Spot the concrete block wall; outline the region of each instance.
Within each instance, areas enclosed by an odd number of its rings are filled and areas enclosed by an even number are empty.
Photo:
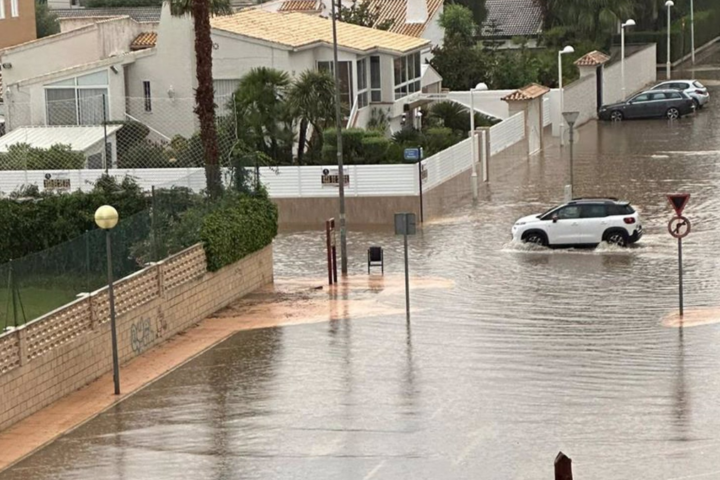
[[[75,317],[58,319],[65,310],[60,310],[29,324],[38,330],[45,326],[53,331],[37,341],[39,354],[33,358],[28,353],[28,326],[0,337],[0,358],[8,358],[0,377],[0,431],[6,428],[112,370],[110,321],[105,320],[104,305],[95,305],[97,299],[91,295],[64,308],[79,312]],[[204,253],[199,245],[173,260],[187,263],[188,279],[181,283],[175,281],[173,288],[163,289],[162,263],[145,270],[161,269],[157,277],[160,284],[159,292],[152,299],[143,298],[142,302],[117,317],[118,343],[120,362],[124,364],[163,341],[197,323],[237,299],[273,281],[273,264],[272,245],[214,273],[205,271]],[[107,294],[96,292],[99,302],[107,303]],[[202,254],[202,271],[197,275],[198,268],[199,248]],[[91,308],[79,308],[83,302],[89,303]],[[82,322],[84,326],[78,330],[76,322]],[[108,383],[108,392],[112,392],[112,385]]]

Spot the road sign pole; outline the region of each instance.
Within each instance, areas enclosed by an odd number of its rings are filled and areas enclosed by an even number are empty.
[[[405,275],[406,311],[406,321],[409,325],[410,321],[410,305],[409,282],[409,271],[408,248],[408,241],[409,221],[409,217],[407,214],[405,217],[405,231],[404,236],[404,253]]]
[[[422,158],[418,163],[419,186],[420,213],[420,222],[422,223],[424,222],[423,201],[423,190],[422,167]]]
[[[684,314],[684,303],[683,280],[683,272],[682,249],[682,238],[678,238],[678,254],[679,276],[679,313],[681,318]]]

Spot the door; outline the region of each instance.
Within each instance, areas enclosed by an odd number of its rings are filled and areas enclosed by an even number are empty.
[[[602,235],[608,227],[607,207],[602,204],[590,204],[581,206],[581,219],[579,233],[580,239],[580,243],[587,244],[599,244],[602,240]]]
[[[603,78],[604,70],[603,65],[599,65],[596,69],[596,111],[600,109],[603,104]]]
[[[658,92],[649,94],[649,100],[647,103],[647,116],[657,117],[665,115],[666,111],[669,107],[669,103],[665,93]]]
[[[580,206],[574,205],[569,205],[558,210],[554,215],[557,215],[557,221],[551,221],[547,229],[548,233],[548,240],[551,245],[574,245],[580,243],[580,223],[581,211]]]
[[[649,101],[649,94],[642,94],[635,97],[629,101],[627,106],[625,110],[625,118],[642,118],[647,116],[647,112],[649,109],[648,103]]]

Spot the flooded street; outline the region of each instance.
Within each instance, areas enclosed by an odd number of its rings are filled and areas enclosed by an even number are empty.
[[[684,243],[686,310],[720,306],[720,78],[714,69],[707,74],[712,104],[696,115],[673,122],[658,120],[589,124],[580,129],[575,152],[576,196],[621,196],[640,210],[647,235],[630,249],[558,250],[531,248],[510,242],[510,228],[517,218],[545,210],[562,200],[569,153],[554,146],[527,162],[491,166],[492,183],[482,187],[477,205],[468,200],[425,226],[410,241],[411,275],[436,281],[412,292],[412,324],[406,327],[401,293],[381,297],[389,313],[360,318],[335,310],[332,322],[241,332],[0,475],[0,480],[309,479],[439,479],[546,480],[552,478],[554,456],[561,450],[573,459],[575,478],[656,480],[720,478],[720,322],[680,328],[662,321],[677,309],[677,245],[665,227],[672,215],[664,194],[682,190],[693,194],[684,214],[693,222],[693,231]],[[276,277],[324,278],[324,241],[318,232],[285,232],[275,242]],[[371,245],[384,246],[389,283],[402,274],[402,240],[388,231],[349,232],[350,274],[366,275],[366,249]],[[366,295],[380,297],[383,289],[368,288]]]

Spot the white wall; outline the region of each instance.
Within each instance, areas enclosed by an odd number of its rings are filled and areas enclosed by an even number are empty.
[[[516,90],[492,90],[490,91],[480,91],[474,92],[473,97],[474,107],[477,112],[497,118],[501,119],[505,119],[509,117],[509,110],[508,103],[501,99]],[[470,91],[460,91],[458,92],[449,92],[447,98],[461,104],[469,109],[470,107]]]
[[[656,45],[654,44],[626,58],[625,72],[626,76],[626,93],[628,97],[640,90],[657,81],[656,56]],[[604,97],[603,100],[604,104],[615,103],[622,100],[622,84],[621,65],[619,61],[605,68],[604,75],[603,93]]]
[[[440,47],[443,45],[444,35],[444,30],[439,24],[439,18],[443,11],[443,6],[441,5],[435,15],[426,25],[426,27],[422,35],[422,38],[431,41],[431,47]],[[422,61],[429,60],[433,57],[431,49],[423,52]]]
[[[95,17],[72,17],[68,18],[64,18],[58,19],[61,33],[63,33],[90,25],[98,22],[107,20],[109,18]],[[143,32],[153,32],[158,30],[158,22],[144,22],[139,24]]]

